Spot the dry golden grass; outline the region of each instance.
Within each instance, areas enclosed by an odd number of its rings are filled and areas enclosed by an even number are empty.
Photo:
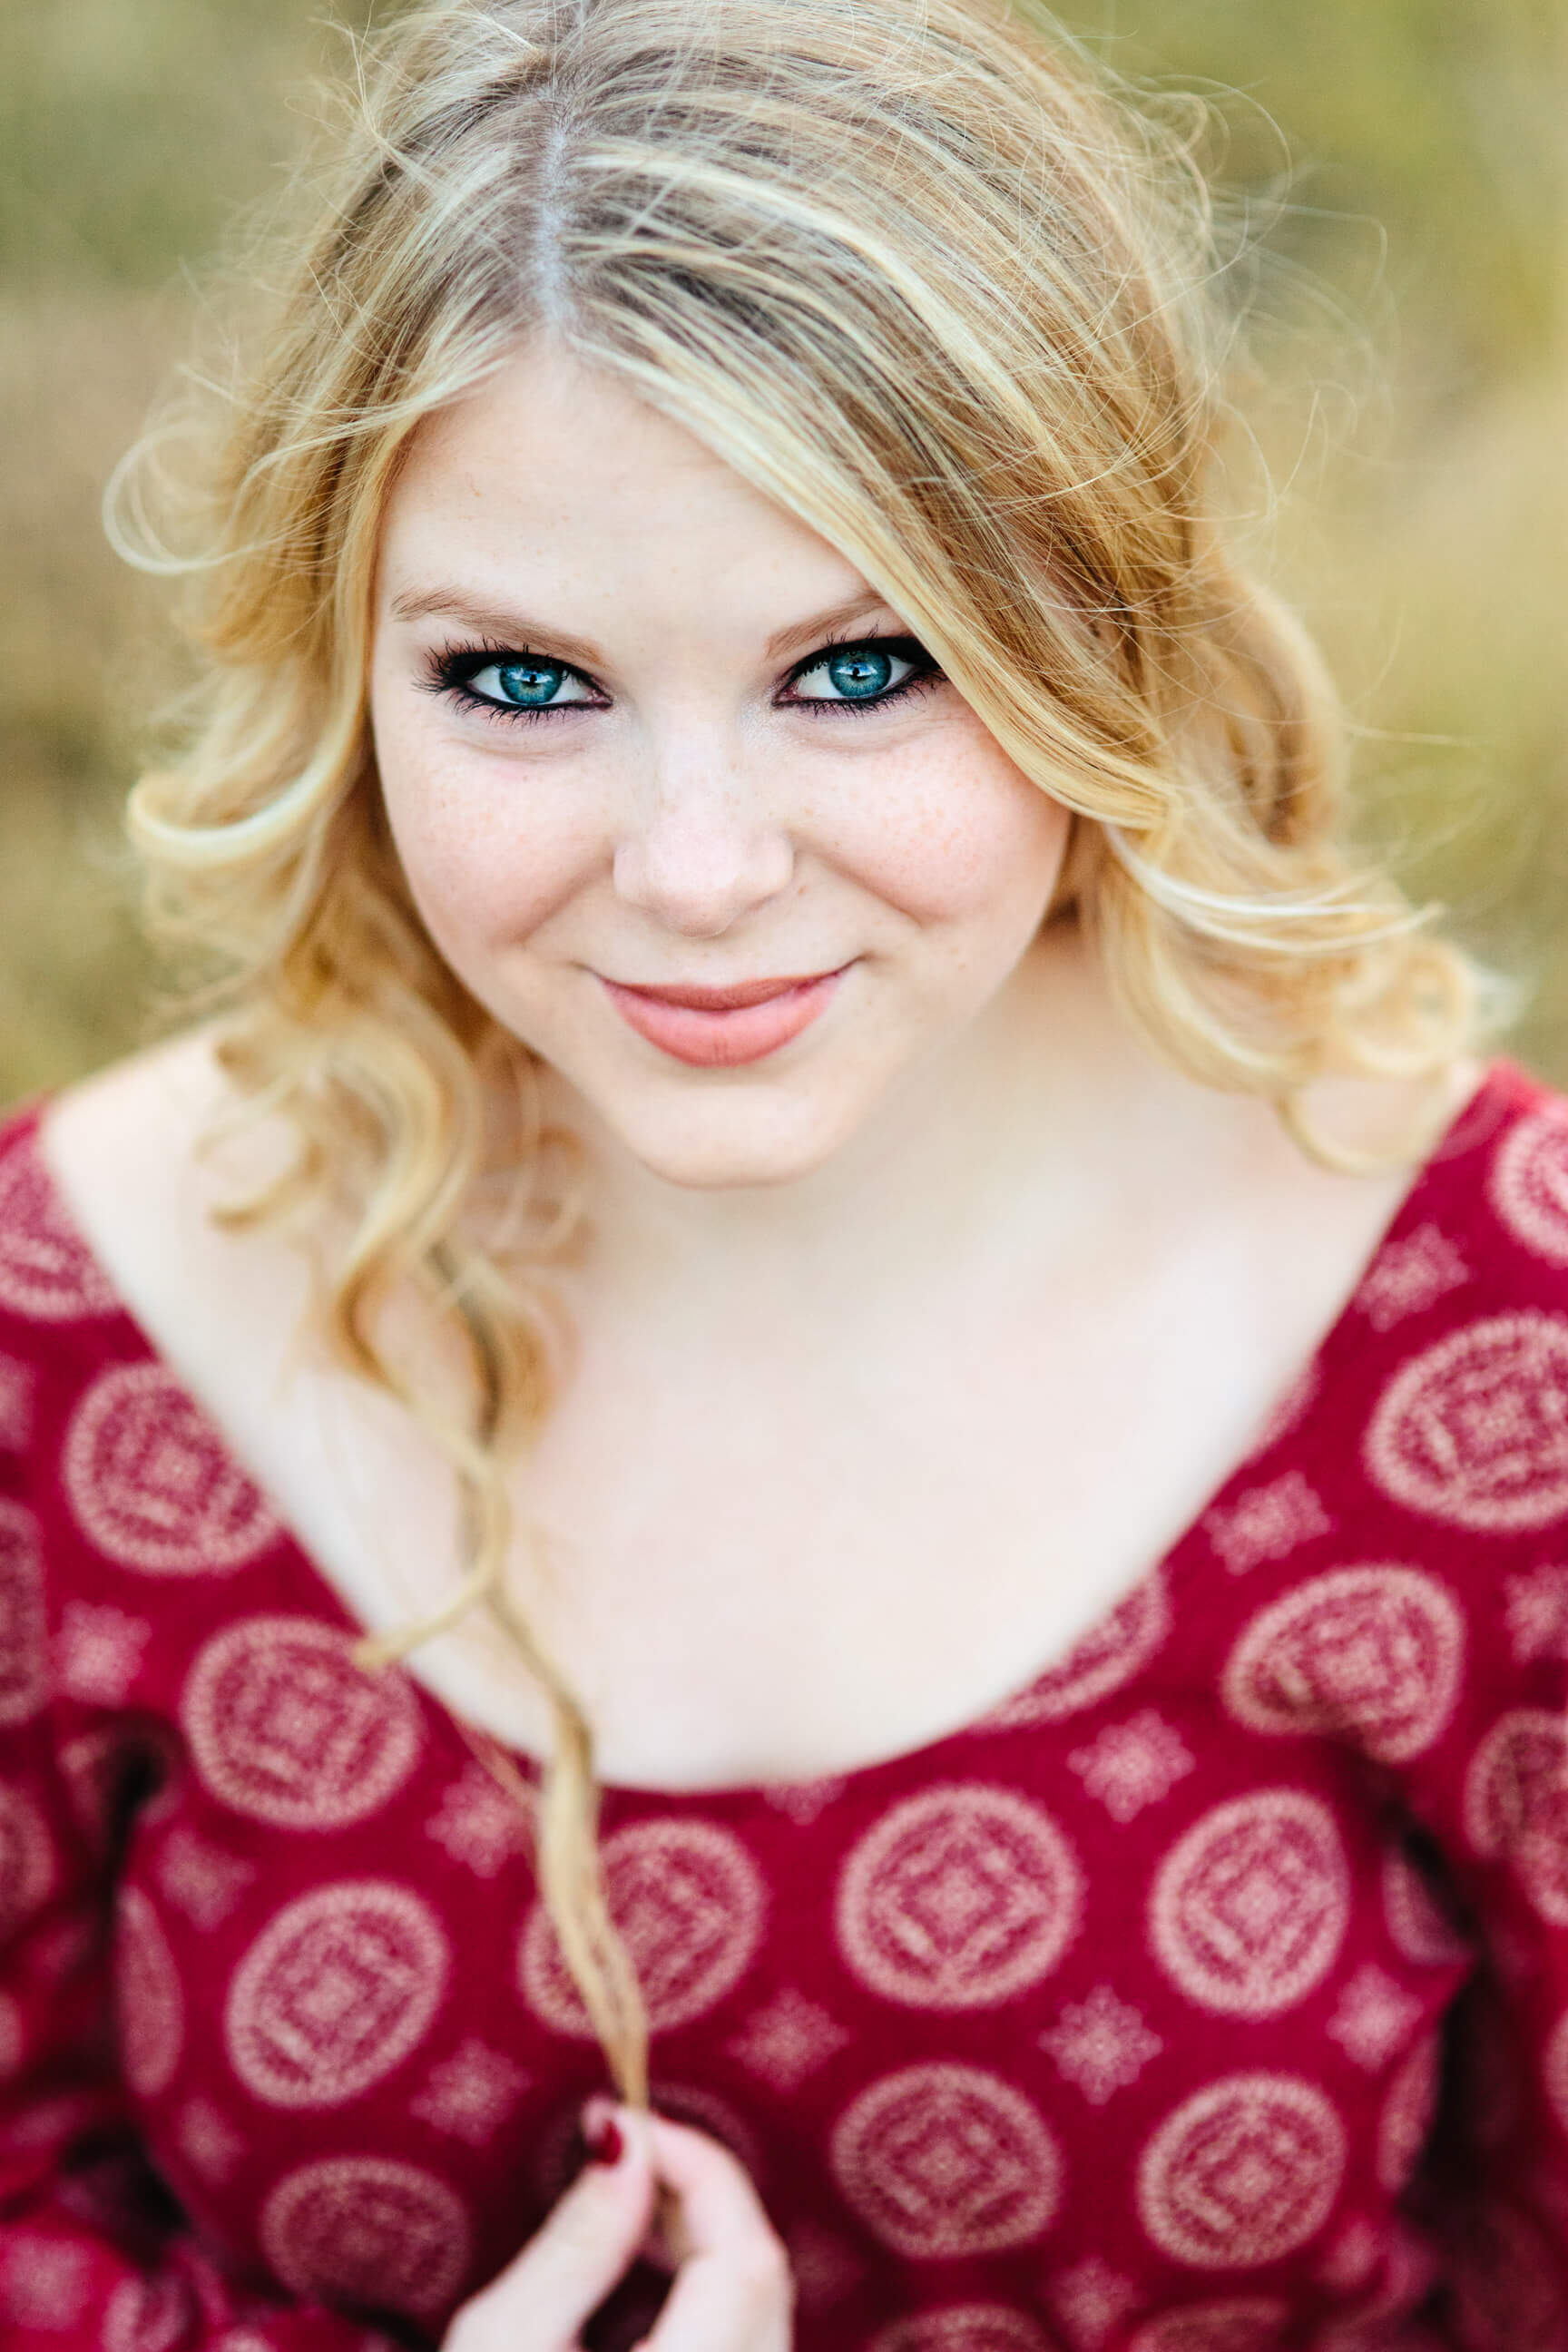
[[[1276,572],[1322,635],[1365,730],[1361,760],[1368,821],[1419,892],[1446,899],[1461,931],[1539,983],[1519,1050],[1568,1083],[1568,665],[1563,645],[1568,543],[1568,293],[1558,128],[1568,112],[1562,26],[1552,0],[1255,0],[1244,13],[1214,0],[1152,0],[1142,11],[1168,66],[1244,84],[1324,161],[1279,233],[1289,263],[1304,262],[1353,316],[1373,315],[1387,358],[1369,367],[1342,331],[1270,338],[1280,381],[1358,371],[1370,414],[1326,456],[1304,393],[1282,392],[1262,432],[1278,470],[1300,478],[1281,516]],[[151,973],[136,937],[117,811],[168,656],[158,630],[159,593],[116,564],[98,527],[100,486],[184,340],[192,302],[177,265],[212,247],[232,205],[262,192],[292,136],[285,95],[328,43],[306,0],[32,0],[0,19],[0,541],[6,553],[0,612],[0,1101],[64,1082],[122,1052],[143,1030]],[[1279,168],[1281,150],[1264,113],[1249,100],[1238,112],[1236,171],[1257,183]],[[1381,278],[1373,212],[1390,221],[1389,261]],[[1268,300],[1289,311],[1289,269]],[[1137,67],[1148,55],[1125,43],[1113,53]],[[1388,325],[1393,289],[1404,350]]]

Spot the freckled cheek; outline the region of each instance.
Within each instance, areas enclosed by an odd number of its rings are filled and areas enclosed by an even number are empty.
[[[960,751],[953,761],[934,765],[924,761],[883,781],[882,789],[871,795],[842,794],[822,807],[817,838],[829,861],[870,892],[921,925],[957,923],[1047,896],[1058,867],[1070,822],[1068,813],[1002,761],[976,761]]]
[[[416,902],[436,942],[457,961],[462,954],[504,948],[531,937],[593,877],[603,847],[574,805],[553,793],[523,795],[515,778],[500,770],[500,789],[492,777],[400,769],[384,770],[384,791],[395,843]]]

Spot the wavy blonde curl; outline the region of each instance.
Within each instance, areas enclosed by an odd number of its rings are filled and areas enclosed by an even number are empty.
[[[599,1870],[592,1733],[580,1705],[507,1594],[508,1461],[547,1409],[553,1368],[542,1198],[502,1238],[474,1207],[503,1162],[526,1176],[552,1160],[531,1108],[531,1062],[443,966],[413,909],[381,809],[365,707],[374,559],[386,492],[420,421],[479,385],[530,337],[548,337],[676,421],[850,560],[922,640],[1019,769],[1078,814],[1067,888],[1132,1018],[1194,1079],[1295,1105],[1324,1073],[1438,1073],[1468,1044],[1480,1002],[1474,971],[1340,845],[1345,729],[1303,631],[1238,566],[1215,516],[1229,318],[1195,104],[1140,103],[1045,16],[987,0],[460,0],[413,7],[367,47],[301,188],[310,221],[289,232],[254,361],[226,384],[195,536],[175,554],[153,542],[157,433],[118,484],[119,537],[143,562],[187,572],[205,698],[181,756],[139,783],[130,813],[157,928],[216,961],[227,1070],[243,1095],[292,1120],[300,1155],[252,1215],[348,1211],[322,1311],[342,1360],[402,1398],[445,1449],[464,1496],[466,1575],[437,1617],[360,1647],[384,1664],[486,1602],[550,1696],[556,1730],[536,1813],[539,1879],[565,1957],[623,2096],[647,2100],[648,2021]],[[389,1301],[417,1284],[462,1334],[473,1372],[472,1412],[454,1415],[418,1392],[379,1337]],[[494,1105],[521,1106],[499,1142]]]

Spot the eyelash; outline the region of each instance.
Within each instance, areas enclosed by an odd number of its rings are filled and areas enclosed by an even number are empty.
[[[579,702],[532,709],[505,706],[471,689],[471,677],[494,662],[526,659],[531,650],[488,640],[444,646],[430,656],[422,688],[501,724],[555,719],[569,712],[605,707]],[[924,647],[911,636],[862,633],[829,638],[793,667],[786,682],[792,683],[819,667],[836,652],[874,646],[917,665],[912,676],[872,699],[812,698],[788,702],[782,707],[817,717],[828,711],[867,716],[910,699],[945,680],[942,671]],[[570,664],[559,664],[563,674],[592,687],[585,674]]]

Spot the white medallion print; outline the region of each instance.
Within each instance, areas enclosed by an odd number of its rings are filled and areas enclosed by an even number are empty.
[[[105,2307],[99,2338],[101,2352],[171,2352],[188,2340],[200,2320],[194,2286],[177,2274],[166,2272],[161,2274],[130,2276],[113,2288]]]
[[[1419,2043],[1395,2073],[1385,2096],[1378,2125],[1375,2166],[1379,2185],[1392,2195],[1405,2189],[1419,2160],[1434,2117],[1439,2084],[1440,2040],[1435,2032]]]
[[[852,1971],[881,1996],[918,2009],[951,2010],[994,2006],[1049,1974],[1077,1931],[1082,1905],[1082,1877],[1071,1850],[1047,1813],[1007,1788],[962,1782],[936,1786],[891,1807],[852,1848],[841,1871],[836,1913],[839,1948]]]
[[[205,1843],[182,1825],[170,1832],[153,1864],[161,1893],[200,1928],[210,1931],[230,1914],[246,1886],[255,1878],[255,1866]]]
[[[1237,2298],[1187,2306],[1159,2315],[1138,2330],[1127,2352],[1275,2352],[1290,2314],[1283,2302],[1270,2298]]]
[[[114,1706],[124,1705],[135,1682],[153,1628],[149,1621],[110,1605],[71,1601],[63,1609],[57,1646],[59,1685],[65,1693],[89,1705]]]
[[[1063,2166],[1055,2141],[1032,2103],[997,2074],[966,2064],[938,2063],[916,2065],[875,2081],[839,2117],[830,2143],[830,2168],[848,2204],[879,2241],[901,2254],[919,2259],[961,2258],[1001,2252],[1030,2243],[1047,2229],[1059,2200]]]
[[[1050,2341],[1026,2314],[1004,2305],[989,2303],[953,2305],[896,2322],[873,2338],[866,2352],[1051,2352]]]
[[[479,1760],[467,1764],[458,1779],[447,1786],[437,1811],[425,1824],[425,1833],[453,1859],[485,1879],[494,1878],[509,1860],[529,1852],[531,1822],[518,1801]]]
[[[85,2245],[7,2225],[5,2249],[0,2256],[0,2325],[28,2331],[35,2329],[64,2333],[76,2327],[84,2316],[92,2284],[91,2258]]]
[[[213,1423],[163,1366],[152,1362],[111,1367],[90,1386],[73,1414],[61,1455],[62,1480],[77,1523],[102,1555],[120,1565],[146,1574],[178,1575],[231,1571],[267,1550],[279,1535],[277,1521],[258,1490],[230,1459]]]
[[[1290,2075],[1260,2072],[1226,2077],[1187,2099],[1160,2126],[1143,2150],[1137,2173],[1137,2206],[1144,2229],[1155,2245],[1184,2264],[1205,2269],[1251,2268],[1276,2261],[1309,2242],[1327,2221],[1338,2194],[1346,2156],[1345,2135],[1333,2104],[1316,2086]]]
[[[1145,1578],[1099,1624],[1089,1632],[1058,1666],[1047,1670],[1024,1690],[1000,1705],[972,1727],[974,1734],[1011,1730],[1060,1718],[1086,1708],[1131,1681],[1163,1644],[1173,1622],[1163,1579],[1157,1573]]]
[[[1568,1319],[1533,1309],[1479,1320],[1447,1336],[1395,1372],[1372,1416],[1363,1444],[1364,1464],[1374,1483],[1394,1501],[1428,1517],[1481,1532],[1507,1532],[1543,1527],[1568,1510]]]
[[[272,2105],[303,2108],[344,2105],[392,2072],[419,2044],[441,2004],[451,1960],[446,1937],[431,1908],[407,1887],[368,1879],[321,1885],[279,1910],[257,1937],[233,1975],[226,2010],[226,2041],[233,2070],[256,2097]]]
[[[175,2128],[176,2143],[184,2158],[205,2181],[219,2186],[230,2177],[246,2151],[245,2139],[207,2100],[198,2098],[190,2100],[181,2111]]]
[[[1476,1852],[1487,1859],[1510,1858],[1536,1911],[1554,1926],[1568,1926],[1568,1722],[1554,1710],[1525,1708],[1505,1714],[1480,1743],[1466,1777],[1465,1830]]]
[[[117,1303],[110,1284],[67,1216],[33,1134],[12,1145],[0,1160],[0,1303],[31,1319],[46,1322],[71,1321],[113,1313]]]
[[[1078,2352],[1095,2352],[1142,2299],[1138,2288],[1095,2255],[1047,2281],[1047,2297],[1053,2311]]]
[[[605,1840],[603,1860],[608,1907],[637,1969],[653,2028],[679,2025],[712,2008],[741,1980],[756,1950],[763,1924],[767,1892],[743,1844],[733,1833],[715,1822],[680,1818],[632,1823]],[[594,2028],[565,1965],[552,1925],[542,1902],[532,1906],[518,1948],[518,1980],[524,1999],[536,2016],[557,2032],[590,2039]]]
[[[476,2147],[487,2145],[530,2084],[531,2077],[504,2053],[470,2036],[453,2055],[434,2068],[424,2088],[410,2103],[410,2110],[416,2118]]]
[[[184,2037],[184,2002],[179,1976],[160,1922],[151,1902],[140,1888],[127,1885],[121,1891],[117,1908],[115,1983],[116,2008],[121,2054],[127,2082],[137,2095],[153,2096],[163,2091],[178,2065]]]
[[[383,1806],[406,1779],[417,1755],[421,1736],[417,1701],[405,1677],[395,1668],[372,1675],[353,1664],[351,1636],[306,1616],[266,1615],[246,1618],[214,1635],[197,1654],[182,1693],[181,1717],[197,1772],[213,1795],[237,1812],[288,1829],[325,1832],[361,1821]]]
[[[1387,1852],[1383,1867],[1384,1913],[1392,1941],[1405,1958],[1427,1966],[1449,1965],[1473,1958],[1472,1947],[1446,1914],[1426,1875],[1407,1853],[1396,1847]]]
[[[1092,1743],[1069,1752],[1068,1765],[1081,1780],[1088,1793],[1100,1802],[1118,1825],[1124,1825],[1150,1804],[1162,1801],[1177,1782],[1194,1769],[1194,1759],[1177,1732],[1153,1708],[1145,1708],[1121,1724],[1107,1726]]]
[[[1426,2012],[1424,2004],[1374,1963],[1365,1963],[1348,1980],[1326,2030],[1356,2065],[1370,2073],[1378,2072],[1408,2040]]]
[[[1248,2018],[1276,2014],[1305,1999],[1329,1973],[1342,1943],[1350,1911],[1349,1874],[1333,1815],[1326,1805],[1303,1791],[1275,1788],[1222,1803],[1202,1817],[1167,1854],[1154,1879],[1148,1910],[1152,1948],[1168,1976],[1191,2000],[1210,2011]]]
[[[1284,1558],[1305,1542],[1331,1532],[1334,1525],[1316,1493],[1300,1472],[1293,1469],[1269,1483],[1248,1489],[1229,1505],[1211,1510],[1201,1522],[1214,1549],[1232,1576],[1244,1574],[1263,1562]]]
[[[1521,1664],[1541,1657],[1568,1659],[1568,1568],[1552,1563],[1505,1579],[1507,1621],[1511,1650],[1516,1662]]]
[[[1131,2085],[1164,2046],[1163,2040],[1150,2030],[1137,2007],[1121,2000],[1109,1985],[1100,1984],[1081,2002],[1066,2004],[1055,2027],[1038,2037],[1039,2044],[1052,2056],[1060,2072],[1096,2106],[1103,2105],[1117,2090]]]
[[[54,1849],[45,1821],[28,1796],[7,1784],[0,1783],[0,1938],[20,1927],[42,1905],[54,1887],[56,1874]]]
[[[297,2295],[333,2305],[383,2307],[426,2320],[449,2304],[468,2267],[470,2233],[467,2210],[450,2186],[425,2168],[393,2159],[361,2156],[329,2158],[302,2166],[274,2187],[263,2209],[259,2229],[263,2250],[277,2278]]]
[[[851,2032],[837,2023],[826,2011],[795,1990],[786,1988],[746,2020],[740,2032],[727,2045],[730,2053],[754,2074],[786,2094],[791,2093],[855,2039]]]
[[[1520,1118],[1500,1144],[1493,1160],[1488,1187],[1491,1202],[1503,1224],[1526,1249],[1552,1265],[1568,1265],[1568,1121],[1560,1107],[1553,1105]]]
[[[0,1727],[25,1722],[40,1710],[47,1696],[49,1683],[41,1549],[37,1522],[25,1507],[0,1496]]]
[[[1405,1763],[1432,1746],[1447,1725],[1458,1694],[1465,1650],[1464,1617],[1446,1587],[1424,1571],[1395,1565],[1367,1565],[1337,1570],[1307,1580],[1259,1612],[1240,1634],[1224,1670],[1221,1691],[1234,1717],[1256,1731],[1283,1736],[1320,1730],[1352,1737],[1378,1762]]]
[[[1403,1240],[1384,1245],[1352,1302],[1376,1332],[1384,1333],[1409,1316],[1420,1312],[1470,1279],[1470,1269],[1459,1250],[1435,1223],[1428,1221]]]

